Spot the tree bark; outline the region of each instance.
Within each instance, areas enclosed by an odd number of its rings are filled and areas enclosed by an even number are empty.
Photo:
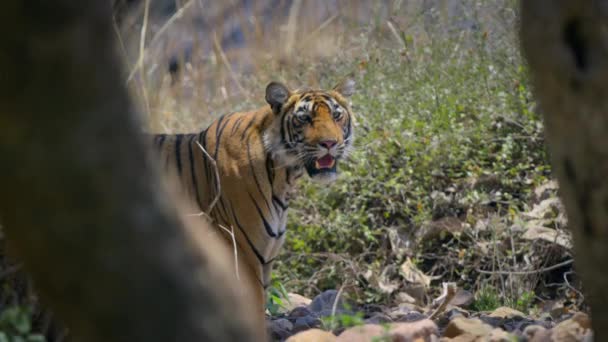
[[[608,5],[605,1],[578,0],[521,0],[521,40],[524,53],[532,73],[534,90],[544,117],[546,133],[554,171],[557,177],[574,238],[576,268],[582,276],[587,301],[590,305],[594,332],[596,341],[608,340],[608,325],[602,323],[608,321],[608,37],[606,28]]]
[[[139,126],[134,117],[115,52],[109,1],[81,0],[32,1],[6,0],[0,13],[0,187],[0,215],[9,248],[23,261],[43,299],[69,328],[76,341],[255,341],[257,336],[248,315],[246,302],[239,304],[235,291],[230,286],[235,280],[217,269],[231,263],[229,255],[218,261],[225,251],[215,251],[211,237],[196,236],[181,223],[171,202],[161,190],[156,171],[148,159],[144,144],[137,133]],[[207,239],[203,252],[199,243]]]

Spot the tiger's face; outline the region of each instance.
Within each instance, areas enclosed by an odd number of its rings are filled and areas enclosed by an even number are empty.
[[[329,91],[319,90],[301,90],[292,92],[282,84],[273,82],[268,85],[266,91],[266,100],[270,105],[275,115],[272,127],[265,135],[265,146],[282,165],[291,167],[304,168],[313,180],[325,183],[333,182],[337,176],[337,166],[339,161],[346,156],[353,144],[353,128],[352,115],[346,99],[354,93],[354,81],[347,79]]]

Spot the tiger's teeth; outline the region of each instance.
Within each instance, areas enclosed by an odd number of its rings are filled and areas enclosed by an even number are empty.
[[[315,161],[315,167],[316,169],[320,169],[321,167],[319,162],[317,161]]]
[[[335,159],[332,159],[331,164],[327,167],[329,168],[333,168],[333,167],[335,163]]]

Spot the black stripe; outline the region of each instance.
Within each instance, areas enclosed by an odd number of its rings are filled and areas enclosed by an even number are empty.
[[[162,147],[166,138],[166,134],[159,134],[161,135],[157,135],[157,144],[158,144],[157,148],[160,150]]]
[[[216,142],[215,148],[214,159],[217,163],[218,152],[219,152],[220,141],[223,131],[225,128],[228,122],[228,120],[227,119],[234,113],[230,113],[232,114],[222,116],[219,120],[217,124],[216,131]]]
[[[188,143],[189,155],[190,169],[192,180],[193,185],[196,198],[196,201],[201,211],[206,209],[202,207],[201,201],[200,203],[200,198],[197,179],[195,169],[195,164],[193,152],[193,146],[192,146],[197,136],[193,133]]]
[[[262,188],[261,187],[259,180],[255,171],[254,165],[251,157],[250,148],[250,138],[248,138],[246,143],[247,153],[248,160],[251,172],[258,190],[266,205],[266,206],[270,212],[271,209],[268,200],[265,195]],[[271,190],[272,192],[272,187]]]
[[[231,130],[231,135],[234,135],[236,131],[244,119],[244,116],[242,116],[238,118],[234,124]]]
[[[246,135],[249,131],[251,127],[255,121],[255,117],[252,117],[243,131],[243,132],[241,136],[241,140],[244,140]]]
[[[270,155],[270,153],[267,153],[266,156],[266,170],[268,178],[268,180],[272,189],[272,186],[274,182],[274,163]]]
[[[178,174],[179,175],[181,175],[182,170],[182,166],[180,148],[183,136],[182,134],[178,134],[176,135],[175,146],[175,153],[176,163]]]
[[[256,208],[261,219],[263,223],[265,229],[267,233],[270,237],[275,238],[277,237],[276,233],[273,230],[271,226],[265,218],[263,213],[251,193],[249,193],[249,195]]]
[[[259,252],[255,247],[247,234],[243,228],[238,221],[237,217],[236,217],[233,212],[233,218],[235,223],[237,227],[242,233],[245,237],[248,244],[253,251],[256,256],[258,260],[261,264],[265,265],[268,263]]]
[[[216,212],[220,219],[224,222],[229,222],[228,217],[228,212],[224,203],[224,201],[222,197],[221,196],[219,200],[216,204],[216,208],[215,209],[214,207],[212,211]],[[234,213],[231,214],[234,216]]]
[[[273,194],[272,197],[273,203],[275,203],[284,211],[288,209],[288,205],[281,201],[277,196]]]

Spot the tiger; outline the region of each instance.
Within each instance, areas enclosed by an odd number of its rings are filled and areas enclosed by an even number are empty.
[[[175,174],[179,180],[181,190],[197,209],[207,214],[217,228],[226,239],[227,247],[232,249],[235,240],[238,262],[238,268],[245,286],[249,286],[254,297],[257,312],[265,319],[265,294],[270,281],[272,267],[285,240],[288,206],[297,180],[306,173],[312,180],[326,184],[333,182],[337,178],[339,161],[346,158],[352,148],[354,139],[354,120],[349,101],[354,92],[355,83],[350,77],[328,90],[308,88],[291,90],[281,82],[270,82],[265,89],[265,105],[253,111],[235,112],[221,116],[200,132],[188,134],[153,134],[151,138],[163,171]]]

